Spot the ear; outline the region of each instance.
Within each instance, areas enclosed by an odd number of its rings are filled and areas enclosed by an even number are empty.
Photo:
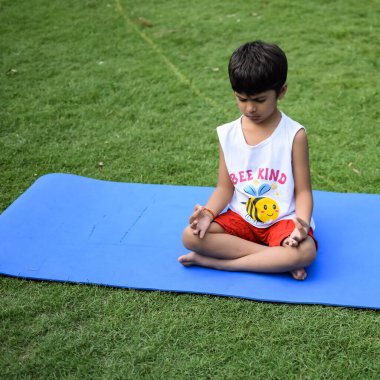
[[[282,87],[279,94],[277,99],[280,100],[283,98],[284,98],[285,95],[287,91],[287,84],[285,83]]]

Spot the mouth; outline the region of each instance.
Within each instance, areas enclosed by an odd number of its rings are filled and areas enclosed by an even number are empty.
[[[266,215],[270,217],[274,215],[273,213],[272,214],[268,214]]]

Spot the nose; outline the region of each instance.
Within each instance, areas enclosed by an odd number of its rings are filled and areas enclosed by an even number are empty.
[[[248,102],[248,109],[250,113],[253,113],[257,111],[256,105],[254,104],[252,103],[254,102]]]

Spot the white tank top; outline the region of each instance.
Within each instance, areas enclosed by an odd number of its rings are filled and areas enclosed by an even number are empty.
[[[217,131],[220,143],[223,151],[228,172],[235,189],[228,208],[239,214],[248,222],[258,228],[266,228],[281,220],[295,218],[294,180],[292,169],[292,149],[294,137],[298,131],[305,128],[282,113],[280,122],[270,137],[255,146],[251,146],[246,143],[243,133],[241,123],[242,117],[230,123],[218,127]],[[311,226],[315,227],[313,221]]]

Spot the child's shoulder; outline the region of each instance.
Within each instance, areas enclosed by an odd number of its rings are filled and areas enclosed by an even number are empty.
[[[223,145],[225,141],[238,141],[240,135],[241,117],[239,117],[239,118],[235,120],[225,124],[221,125],[216,128],[218,137],[221,144]]]
[[[235,130],[241,125],[241,120],[242,116],[241,116],[237,119],[232,121],[221,125],[216,128],[219,134],[220,133],[222,132],[227,133],[228,131]]]
[[[297,121],[293,119],[287,115],[283,112],[280,113],[282,113],[282,117],[286,123],[287,125],[287,126],[296,128],[300,129],[301,128],[305,128],[304,126]]]

